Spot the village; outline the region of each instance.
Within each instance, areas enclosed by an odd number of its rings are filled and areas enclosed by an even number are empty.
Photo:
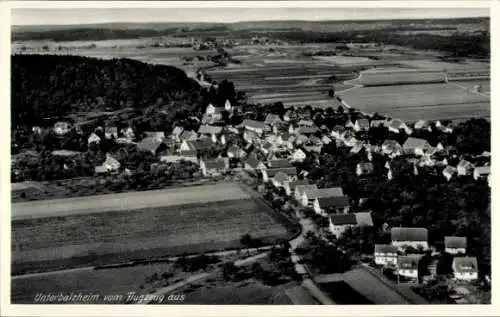
[[[454,126],[452,122],[430,122],[421,120],[410,126],[400,120],[362,113],[346,107],[321,111],[304,108],[287,108],[282,115],[269,112],[263,121],[254,120],[251,113],[244,113],[242,122],[235,125],[228,125],[226,120],[242,110],[227,101],[220,107],[208,104],[196,130],[186,130],[182,125],[175,126],[172,131],[146,131],[140,134],[131,127],[119,129],[113,126],[97,127],[87,137],[88,146],[112,139],[119,145],[136,146],[139,151],[150,153],[157,159],[150,169],[160,168],[167,169],[177,164],[193,163],[198,168],[197,177],[219,180],[244,179],[269,201],[274,208],[296,216],[313,220],[314,226],[310,227],[315,235],[326,241],[342,237],[345,232],[355,228],[374,227],[371,211],[358,211],[366,198],[349,197],[342,185],[325,187],[325,182],[314,181],[310,174],[315,166],[321,165],[321,156],[332,147],[342,149],[354,157],[356,163],[354,173],[359,180],[368,179],[377,173],[379,178],[389,182],[393,179],[395,171],[394,161],[403,159],[412,166],[412,172],[415,176],[423,169],[432,170],[448,181],[454,178],[466,177],[491,184],[490,178],[489,151],[478,155],[458,156],[456,150],[452,145],[430,144],[427,140],[412,136],[432,131],[442,134],[453,133]],[[398,282],[421,283],[419,262],[426,252],[434,255],[444,252],[453,256],[451,278],[460,283],[469,283],[479,280],[477,258],[467,253],[467,238],[459,236],[445,236],[442,247],[429,244],[428,228],[391,226],[384,223],[382,230],[390,233],[390,244],[375,244],[370,257],[372,266],[397,277]],[[117,175],[131,175],[135,172],[125,168],[112,153],[106,153],[102,163],[94,167],[95,175],[101,177]],[[76,128],[79,134],[86,132],[68,122],[60,121],[53,126],[53,133],[62,137]],[[388,137],[379,145],[370,144],[370,134],[374,129],[384,130]],[[52,151],[52,156],[60,156],[66,159],[78,156],[79,152],[60,149]],[[307,275],[307,268],[300,264],[300,256],[294,255],[297,273]],[[382,171],[375,167],[374,157],[384,162]],[[430,261],[430,276],[435,275],[436,261]],[[42,134],[42,127],[33,127],[33,134]],[[328,123],[332,117],[336,124]],[[402,135],[405,141],[399,144]]]

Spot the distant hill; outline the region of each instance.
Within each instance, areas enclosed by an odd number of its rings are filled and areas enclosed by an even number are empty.
[[[59,117],[78,112],[105,111],[115,111],[128,107],[132,107],[138,110],[144,110],[151,107],[164,109],[168,115],[181,111],[192,111],[200,106],[199,99],[200,86],[180,69],[170,66],[146,64],[135,60],[125,59],[99,60],[101,59],[73,56],[37,55],[13,55],[11,63],[11,82],[12,100],[11,104],[12,126],[19,126],[43,125],[43,118],[52,117]]]

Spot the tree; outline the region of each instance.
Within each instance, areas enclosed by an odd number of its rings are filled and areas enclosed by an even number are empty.
[[[332,88],[328,90],[328,93],[329,97],[333,98],[335,96],[335,92],[333,88]]]
[[[342,114],[344,113],[344,107],[340,105],[339,105],[337,109],[337,113]]]
[[[240,244],[247,247],[252,247],[254,243],[253,239],[249,233],[242,235],[241,239],[240,240]]]
[[[236,276],[238,275],[239,271],[238,267],[233,263],[235,262],[227,262],[226,264],[225,262],[222,268],[222,276],[225,281],[229,281],[235,279]]]

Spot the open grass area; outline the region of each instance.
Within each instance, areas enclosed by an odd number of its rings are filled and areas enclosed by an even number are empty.
[[[408,84],[431,83],[445,83],[445,73],[437,71],[404,70],[397,71],[391,70],[392,71],[362,72],[359,78],[351,81],[351,83],[366,86],[376,86],[395,85]]]
[[[372,113],[377,112],[389,115],[393,117],[412,122],[421,119],[428,120],[451,119],[457,119],[474,116],[481,117],[490,117],[490,101],[488,96],[473,93],[466,90],[451,83],[444,84],[423,84],[356,88],[343,93],[339,93],[342,99],[350,106],[363,111]]]
[[[178,204],[142,209],[134,209],[77,215],[37,218],[12,221],[12,270],[14,275],[29,271],[44,271],[65,268],[113,263],[139,258],[146,258],[185,253],[195,253],[241,247],[240,239],[243,234],[250,233],[252,237],[262,239],[264,243],[272,243],[293,234],[288,222],[277,216],[262,202],[248,198],[231,199],[202,203]]]

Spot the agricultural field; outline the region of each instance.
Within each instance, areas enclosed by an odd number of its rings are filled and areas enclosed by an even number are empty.
[[[488,96],[470,92],[458,86],[451,83],[440,83],[438,84],[422,84],[391,86],[369,87],[355,88],[339,95],[349,106],[365,112],[372,113],[376,112],[389,115],[394,118],[398,118],[406,121],[413,122],[422,119],[426,120],[455,119],[467,118],[473,116],[489,118],[490,114],[490,100]]]
[[[453,84],[458,86],[468,91],[474,91],[475,87],[479,85],[480,89],[479,92],[486,95],[490,96],[491,92],[491,84],[490,80],[472,80],[468,81],[454,81],[449,84]]]
[[[42,271],[54,269],[120,262],[134,258],[145,258],[184,253],[194,253],[240,247],[240,239],[243,234],[249,233],[254,237],[269,243],[292,234],[288,223],[278,217],[261,202],[250,198],[244,193],[238,193],[239,189],[233,184],[228,184],[221,187],[226,189],[218,193],[203,187],[192,187],[178,191],[174,195],[163,194],[163,201],[159,195],[149,196],[152,203],[146,207],[135,201],[147,202],[147,192],[138,192],[135,198],[119,200],[116,195],[104,195],[102,201],[96,197],[88,197],[68,200],[74,202],[75,209],[68,213],[59,213],[61,206],[72,207],[69,203],[54,205],[54,214],[45,212],[44,217],[16,219],[12,220],[12,274],[17,274],[35,269]],[[189,204],[186,191],[191,194]],[[41,201],[40,206],[47,205],[46,201]],[[50,204],[45,207],[50,212]],[[81,207],[85,205],[89,205],[85,210]],[[210,195],[217,198],[210,200]],[[231,186],[237,189],[228,190]],[[90,210],[91,206],[98,210]],[[111,199],[104,196],[115,197]]]
[[[414,68],[418,69],[431,70],[431,69],[435,70],[464,71],[488,70],[490,66],[489,63],[478,61],[469,61],[457,63],[448,62],[437,60],[430,60],[422,59],[419,60],[398,61],[398,63],[406,67]]]
[[[336,55],[334,56],[317,56],[313,58],[323,62],[330,63],[337,66],[342,67],[350,67],[354,66],[361,67],[371,67],[382,64],[387,64],[387,62],[373,59],[365,57],[349,56]]]
[[[431,83],[445,83],[445,72],[436,71],[400,70],[396,70],[384,71],[380,70],[378,71],[374,71],[362,72],[358,78],[350,81],[350,83],[365,86],[375,86],[398,85],[408,84]]]

